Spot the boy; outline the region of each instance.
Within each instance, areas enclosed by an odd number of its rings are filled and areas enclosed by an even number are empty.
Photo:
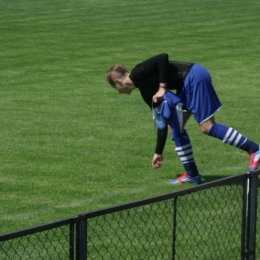
[[[224,143],[230,144],[247,152],[250,156],[250,162],[248,172],[254,171],[259,167],[260,157],[259,145],[239,133],[234,129],[230,127],[216,123],[214,119],[214,114],[221,108],[221,104],[213,87],[210,76],[206,69],[197,64],[175,61],[169,61],[168,54],[162,53],[144,61],[136,65],[130,72],[121,64],[114,65],[106,74],[107,80],[112,87],[118,90],[119,93],[130,94],[135,88],[139,89],[143,99],[156,114],[156,121],[161,118],[161,112],[165,116],[164,112],[160,109],[160,103],[163,99],[164,95],[167,102],[167,95],[172,96],[165,90],[176,90],[176,95],[182,105],[183,114],[182,119],[175,122],[174,119],[171,121],[180,125],[179,132],[175,134],[173,138],[176,145],[176,150],[185,169],[185,173],[176,180],[172,181],[172,184],[181,184],[185,182],[189,182],[197,184],[201,183],[200,178],[193,156],[191,143],[187,133],[184,129],[185,124],[192,113],[203,133],[219,139]],[[163,161],[162,155],[167,135],[168,128],[166,124],[162,127],[157,127],[157,141],[154,155],[152,161],[152,166],[155,170],[162,165]],[[180,106],[176,107],[180,113]]]

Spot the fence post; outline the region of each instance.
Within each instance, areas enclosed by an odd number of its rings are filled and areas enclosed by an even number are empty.
[[[84,218],[80,218],[81,216],[82,215],[77,215],[76,218],[79,218],[79,221],[77,221],[76,228],[76,260],[86,260],[87,258],[86,247],[87,249],[87,237],[86,239],[87,234],[86,225],[86,221]]]
[[[249,183],[249,174],[245,174],[245,178],[243,184],[243,202],[242,215],[242,219],[241,238],[241,260],[246,260],[246,241],[248,234],[247,228],[248,222],[248,201]]]
[[[245,241],[245,245],[246,247],[244,252],[244,256],[246,260],[255,260],[256,254],[256,232],[257,210],[257,203],[258,181],[258,173],[260,172],[255,172],[248,174],[247,183],[248,183],[247,188],[247,203],[246,208],[247,206],[246,223],[246,230],[245,234],[246,238]]]
[[[69,245],[69,258],[70,260],[74,260],[74,232],[75,226],[74,228],[74,223],[71,223],[70,226],[70,230]]]
[[[176,250],[176,233],[177,219],[176,221],[177,217],[177,198],[174,198],[173,203],[173,233],[172,240],[173,238],[172,245],[172,260],[176,259],[175,258]]]

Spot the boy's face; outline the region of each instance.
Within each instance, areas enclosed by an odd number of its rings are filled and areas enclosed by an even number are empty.
[[[132,88],[131,88],[127,85],[125,85],[121,82],[117,82],[117,84],[115,86],[116,89],[118,90],[119,94],[131,94],[132,90]]]

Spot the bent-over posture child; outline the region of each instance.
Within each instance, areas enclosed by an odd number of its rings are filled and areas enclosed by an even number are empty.
[[[163,53],[152,57],[138,64],[129,72],[123,64],[115,64],[106,74],[107,82],[120,93],[129,94],[135,89],[139,89],[141,96],[148,106],[155,111],[156,121],[167,117],[167,112],[176,113],[178,120],[174,117],[168,121],[174,131],[172,137],[176,145],[176,150],[186,171],[177,179],[170,182],[173,184],[181,184],[187,182],[191,182],[197,184],[201,183],[201,178],[194,160],[193,156],[191,143],[187,133],[184,129],[185,124],[190,116],[193,115],[203,133],[216,138],[224,142],[247,152],[250,157],[248,172],[254,171],[259,167],[260,157],[259,145],[244,136],[231,127],[221,124],[216,123],[214,119],[214,114],[221,108],[221,104],[213,87],[210,76],[207,70],[198,64],[169,60],[168,54]],[[157,141],[154,155],[152,159],[152,166],[155,170],[163,164],[163,152],[168,130],[167,124],[157,124]],[[176,90],[175,98],[180,100],[174,104],[175,109],[173,110],[169,107],[172,94],[166,90]],[[172,124],[179,124],[179,131],[174,128]]]

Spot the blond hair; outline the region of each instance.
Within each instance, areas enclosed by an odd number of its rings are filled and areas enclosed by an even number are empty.
[[[116,83],[115,79],[120,79],[126,76],[129,72],[124,65],[120,64],[115,64],[115,65],[111,67],[111,69],[106,72],[106,78],[109,84],[115,89]]]

